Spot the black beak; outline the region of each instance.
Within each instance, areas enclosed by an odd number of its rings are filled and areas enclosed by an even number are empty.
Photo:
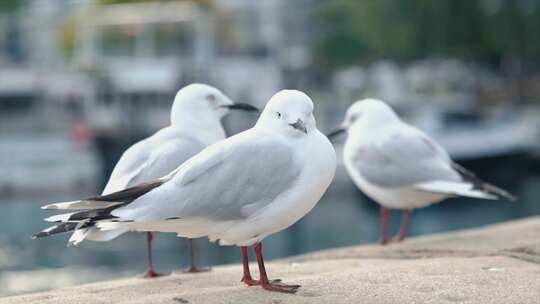
[[[243,103],[234,103],[236,104],[227,105],[223,105],[218,107],[227,108],[231,110],[239,110],[249,112],[255,112],[259,113],[260,111],[259,109],[249,104]]]
[[[305,124],[302,120],[298,119],[295,123],[289,125],[296,129],[305,133],[306,134],[307,134],[307,130],[305,126]]]
[[[333,131],[327,134],[328,139],[330,139],[331,141],[332,138],[337,136],[346,131],[347,130],[343,128],[339,128],[339,129]]]

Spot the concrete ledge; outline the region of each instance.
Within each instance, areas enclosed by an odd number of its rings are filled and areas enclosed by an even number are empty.
[[[343,248],[318,252],[271,262],[267,266],[271,278],[282,278],[287,283],[301,284],[302,288],[296,295],[278,294],[264,291],[257,287],[247,287],[240,283],[241,269],[240,264],[214,267],[212,272],[199,274],[179,274],[152,280],[132,278],[97,283],[33,294],[17,296],[0,299],[0,303],[267,303],[271,304],[286,303],[538,303],[540,296],[540,216],[477,229],[413,238],[404,243],[383,247],[372,245]]]

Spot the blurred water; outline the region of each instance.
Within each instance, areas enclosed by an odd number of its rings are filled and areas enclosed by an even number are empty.
[[[140,233],[129,233],[110,243],[85,242],[77,247],[66,248],[67,235],[35,240],[30,239],[31,234],[48,226],[41,219],[53,213],[39,209],[44,202],[70,200],[88,194],[72,193],[50,197],[25,197],[0,201],[2,208],[0,217],[0,295],[43,289],[122,276],[131,276],[144,272],[146,265],[145,236]],[[303,219],[288,229],[264,240],[265,256],[270,259],[308,252],[315,250],[375,242],[379,237],[378,223],[379,215],[377,205],[365,198],[353,185],[340,167],[334,183],[320,203]],[[519,180],[512,177],[501,185],[519,195],[520,199],[516,203],[484,201],[469,199],[450,199],[430,207],[413,211],[409,229],[410,236],[479,226],[527,216],[540,214],[540,191],[538,187],[540,177],[530,172],[521,172]],[[155,265],[158,271],[172,271],[187,265],[185,242],[171,234],[157,234],[155,238]],[[196,241],[198,265],[211,265],[239,262],[239,250],[235,247],[220,247],[202,239]],[[479,169],[484,176],[508,176],[500,167],[487,166]],[[400,213],[394,210],[391,214],[390,233],[395,233],[398,227]],[[514,162],[515,169],[521,167]]]

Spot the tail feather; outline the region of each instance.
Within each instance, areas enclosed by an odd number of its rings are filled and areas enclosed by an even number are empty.
[[[74,212],[61,214],[52,216],[44,219],[49,222],[58,222],[59,224],[48,228],[34,235],[34,239],[67,232],[74,232],[67,245],[77,245],[86,238],[93,239],[100,241],[112,239],[127,231],[121,226],[119,231],[105,231],[101,233],[102,228],[97,226],[98,223],[109,222],[121,222],[118,218],[110,213],[116,209],[126,205],[164,183],[168,179],[162,178],[147,183],[143,183],[136,186],[112,193],[81,200],[67,202],[53,203],[42,207],[42,209],[53,210],[81,210]]]
[[[68,245],[66,246],[75,246],[82,242],[85,239],[92,227],[88,228],[79,229],[75,230],[68,241]]]
[[[101,221],[96,223],[96,227],[100,229],[100,231],[106,231],[104,232],[113,231],[120,229],[127,230],[134,229],[132,220],[111,220],[109,221]]]
[[[166,182],[166,179],[158,179],[151,182],[139,184],[139,185],[116,192],[105,195],[97,196],[81,200],[53,203],[40,207],[43,209],[50,210],[79,210],[102,209],[128,204],[134,200]]]
[[[67,213],[51,216],[44,219],[44,221],[50,222],[54,222],[58,223],[63,222],[68,222],[70,217],[76,213],[74,212],[72,213]]]
[[[45,210],[81,210],[100,209],[112,207],[118,205],[123,204],[123,202],[112,202],[92,200],[80,200],[76,201],[64,202],[53,203],[40,207]]]
[[[46,229],[33,235],[32,238],[35,239],[63,233],[69,232],[88,227],[93,226],[94,222],[65,222],[67,223],[62,223],[58,225],[53,226]]]
[[[487,183],[483,183],[482,188],[483,190],[487,192],[495,195],[499,197],[499,199],[504,198],[510,201],[516,201],[517,197],[514,195],[505,190],[498,187],[492,184]]]
[[[425,192],[432,193],[436,193],[445,195],[450,196],[462,196],[482,199],[486,199],[497,200],[498,197],[480,190],[474,189],[473,185],[469,183],[465,182],[455,182],[437,181],[429,182],[417,184],[415,185],[415,189]]]
[[[452,166],[461,176],[464,180],[472,184],[474,190],[481,191],[496,197],[500,199],[504,198],[511,201],[514,201],[518,198],[507,191],[484,181],[478,177],[472,172],[467,169],[456,163],[453,163]]]
[[[96,221],[100,220],[113,219],[117,217],[111,215],[111,211],[123,205],[114,205],[110,207],[101,209],[91,209],[83,211],[68,213],[61,214],[52,216],[44,219],[45,221],[52,222],[75,222],[89,220]]]

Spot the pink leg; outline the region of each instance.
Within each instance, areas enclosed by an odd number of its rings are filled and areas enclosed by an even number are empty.
[[[301,285],[289,285],[282,283],[278,280],[269,281],[265,268],[264,262],[262,254],[262,244],[258,243],[255,247],[255,253],[257,260],[259,268],[260,276],[260,284],[262,288],[271,291],[286,293],[295,293]]]
[[[248,250],[246,246],[241,246],[240,248],[241,252],[243,268],[243,276],[241,280],[242,283],[243,281],[246,285],[250,286],[259,285],[259,280],[254,280],[251,276],[249,266],[248,254]]]
[[[388,212],[387,209],[381,206],[380,209],[380,236],[381,234],[380,243],[381,245],[385,245],[389,242],[386,231],[387,229]]]
[[[146,233],[147,241],[147,245],[148,265],[146,273],[142,276],[145,278],[153,278],[158,277],[163,275],[163,274],[155,272],[153,267],[152,256],[152,245],[153,235],[150,231]]]
[[[409,213],[410,213],[409,209],[404,209],[402,213],[402,217],[400,226],[399,233],[397,239],[398,242],[402,241],[405,239],[406,235],[406,230],[408,222],[409,217]]]
[[[248,255],[248,250],[246,246],[242,246],[240,247],[241,251],[243,268],[243,277],[240,282],[244,282],[246,285],[251,286],[260,285],[260,281],[258,280],[254,280],[251,275],[250,273]],[[275,279],[277,280],[273,280],[270,282],[277,283],[281,281],[280,279]]]
[[[190,259],[190,266],[182,272],[191,273],[196,273],[211,270],[208,268],[197,268],[195,265],[195,257],[194,250],[193,239],[187,238],[187,245],[189,253]]]

